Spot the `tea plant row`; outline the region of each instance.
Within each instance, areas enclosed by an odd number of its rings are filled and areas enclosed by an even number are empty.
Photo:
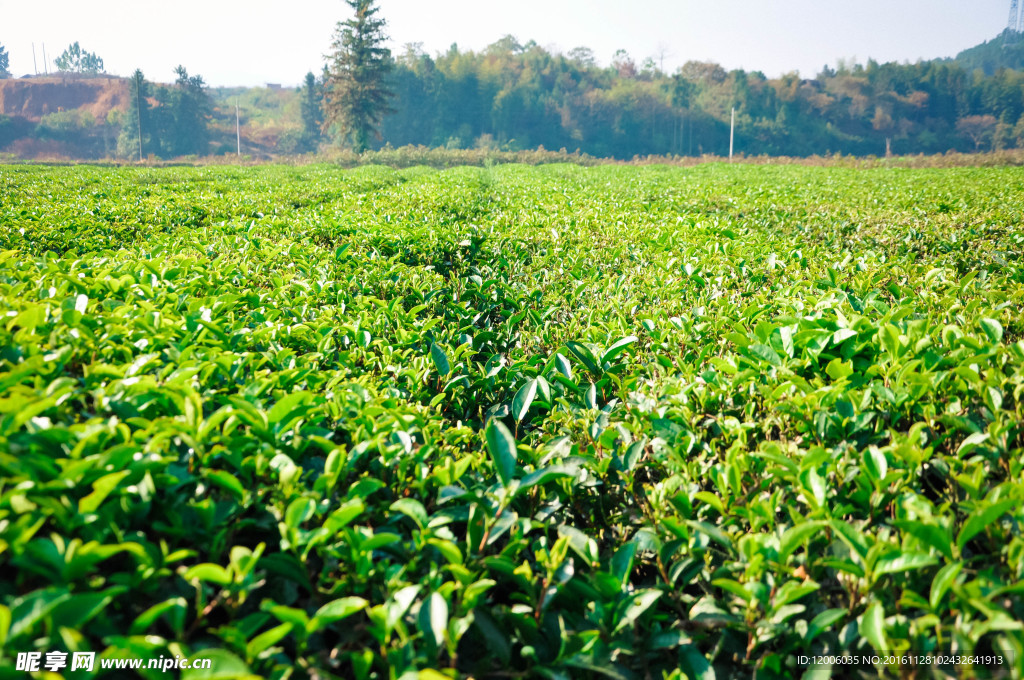
[[[17,651],[94,651],[105,657],[211,656],[214,674],[186,670],[181,677],[352,678],[802,677],[799,655],[922,653],[1004,655],[1003,671],[1019,678],[1024,657],[1024,481],[1022,451],[1024,372],[1024,174],[1013,168],[916,170],[773,167],[566,167],[428,168],[0,168],[0,570],[0,677],[24,677],[8,665]],[[950,671],[967,678],[993,669],[964,666]],[[911,669],[879,665],[868,672],[906,675]]]

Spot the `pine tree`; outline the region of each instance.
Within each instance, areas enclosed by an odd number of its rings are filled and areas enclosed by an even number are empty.
[[[306,76],[300,99],[300,110],[303,127],[302,134],[302,145],[305,150],[315,151],[320,141],[323,122],[323,83],[317,79],[313,72],[309,72]]]
[[[167,107],[167,111],[170,117],[168,134],[164,140],[170,156],[201,155],[208,153],[209,137],[207,119],[211,113],[212,105],[203,79],[200,75],[190,76],[185,68],[180,65],[174,70],[177,77],[175,84],[162,92],[162,104]]]
[[[344,139],[350,142],[354,150],[360,153],[368,148],[371,136],[375,134],[382,117],[392,111],[388,103],[391,93],[386,81],[393,67],[390,50],[382,46],[386,38],[384,31],[386,22],[376,16],[379,9],[372,0],[345,0],[355,13],[355,17],[338,23],[332,48],[324,109],[325,117],[324,130],[336,126]]]
[[[118,154],[125,157],[135,157],[155,152],[151,114],[148,98],[151,94],[150,84],[146,82],[143,72],[137,69],[129,81],[129,88],[128,109],[122,118],[124,122],[117,143]],[[140,138],[140,122],[141,124],[141,141]]]
[[[6,78],[10,77],[9,66],[9,56],[5,48],[0,44],[0,78]]]

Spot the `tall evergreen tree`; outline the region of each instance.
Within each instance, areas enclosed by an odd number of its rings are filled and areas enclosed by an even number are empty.
[[[382,46],[386,38],[384,31],[386,21],[376,16],[379,10],[374,0],[345,0],[355,13],[355,17],[338,23],[332,47],[324,108],[326,130],[336,125],[344,140],[349,141],[356,152],[362,152],[369,147],[371,136],[375,134],[382,118],[391,111],[389,104],[391,93],[386,81],[393,67],[390,50]]]
[[[302,145],[307,150],[315,150],[321,138],[321,131],[323,124],[323,83],[317,79],[312,71],[306,75],[301,94],[300,105],[300,111],[303,127],[302,136],[303,134]]]
[[[207,122],[212,107],[205,83],[201,76],[190,76],[185,68],[179,65],[175,70],[177,77],[175,84],[162,92],[161,103],[167,108],[168,118],[166,122],[169,128],[164,136],[164,144],[168,155],[177,156],[194,154],[201,155],[208,151],[209,136]]]
[[[152,118],[148,98],[151,94],[150,85],[146,82],[143,72],[137,68],[129,82],[129,104],[128,109],[122,118],[123,124],[117,143],[118,154],[125,157],[139,157],[146,154],[156,152]]]
[[[3,45],[0,45],[0,78],[6,78],[10,77],[9,66],[9,55]]]

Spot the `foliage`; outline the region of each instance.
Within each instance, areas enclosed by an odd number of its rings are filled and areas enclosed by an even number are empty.
[[[154,86],[146,81],[141,70],[136,70],[130,82],[129,109],[123,117],[123,124],[118,143],[118,153],[123,157],[136,157],[139,153],[139,123],[141,119],[143,156],[154,155],[169,157],[208,154],[210,137],[208,126],[212,105],[202,76],[189,76],[183,65],[174,69],[177,76],[176,84],[169,86]],[[151,99],[156,99],[156,106],[151,106]]]
[[[201,75],[189,76],[187,70],[180,65],[174,70],[177,77],[174,85],[158,90],[157,97],[161,105],[160,112],[164,121],[160,136],[162,148],[168,156],[200,155],[208,152],[209,138],[207,123],[212,107],[205,83]]]
[[[1002,69],[1024,70],[1024,42],[1019,34],[1009,34],[1005,31],[997,37],[956,54],[955,61],[970,73],[980,69],[986,76],[992,76]]]
[[[317,151],[321,137],[321,131],[324,123],[323,114],[325,78],[319,81],[313,73],[309,71],[305,78],[301,93],[300,105],[302,124],[302,131],[301,146],[304,151]]]
[[[391,111],[388,101],[391,95],[386,80],[393,67],[389,50],[383,46],[386,39],[384,31],[386,22],[376,16],[379,10],[373,0],[345,0],[354,12],[355,16],[338,24],[332,45],[324,106],[325,128],[336,127],[357,154],[367,149],[383,116]]]
[[[770,80],[759,72],[727,71],[717,64],[690,61],[673,74],[664,73],[646,59],[642,68],[621,49],[606,69],[597,65],[591,52],[576,49],[567,55],[554,54],[533,43],[502,39],[480,52],[452,50],[432,57],[413,44],[398,58],[392,80],[395,112],[382,121],[382,144],[472,147],[485,134],[506,148],[578,149],[593,156],[626,159],[639,155],[728,154],[730,110],[737,109],[736,150],[751,154],[802,156],[831,154],[882,155],[889,140],[895,154],[976,151],[976,141],[958,130],[958,122],[965,117],[991,115],[1012,127],[1024,119],[1024,71],[1001,70],[986,74],[947,60],[905,64],[869,62],[865,65],[840,63],[837,69],[826,68],[814,78],[792,73]],[[1016,135],[1006,134],[1005,140],[1015,144]]]
[[[136,69],[129,82],[128,110],[121,118],[122,124],[117,146],[118,154],[123,157],[138,157],[157,153],[159,147],[152,122],[149,100],[152,94],[150,84],[146,81],[142,70]],[[140,125],[141,123],[142,136],[140,140]]]
[[[5,47],[0,43],[0,78],[8,78],[12,75],[9,70],[9,55]]]
[[[82,49],[77,41],[65,49],[65,50],[54,62],[60,72],[78,74],[96,75],[104,71],[103,60],[94,53],[90,53]]]
[[[994,133],[998,124],[997,120],[994,116],[988,115],[986,116],[967,116],[960,119],[957,123],[957,131],[967,137],[975,146],[975,150],[979,149],[984,145],[990,145]]]
[[[96,120],[90,113],[77,110],[50,113],[43,116],[36,130],[36,134],[39,138],[48,139],[65,140],[79,135],[83,129],[89,129],[96,125]]]
[[[277,90],[262,87],[244,88],[208,88],[214,106],[230,113],[231,131],[234,132],[234,115],[236,101],[239,105],[244,118],[258,128],[281,127],[301,128],[300,103],[297,91],[285,89]]]
[[[366,144],[375,149],[421,146],[468,150],[479,146],[515,152],[530,149],[565,149],[595,157],[623,159],[651,156],[696,158],[728,154],[730,110],[737,107],[736,151],[750,156],[824,157],[834,155],[935,154],[1024,148],[1024,70],[976,68],[967,60],[937,60],[909,64],[840,62],[811,78],[794,73],[771,79],[756,71],[726,70],[715,63],[689,62],[674,73],[664,73],[649,59],[637,60],[622,52],[612,67],[602,68],[591,50],[577,47],[564,56],[506,36],[479,52],[452,50],[431,57],[418,44],[408,44],[395,61],[376,42],[380,62],[366,74],[389,70],[379,102],[393,110],[366,130]],[[310,132],[315,122],[313,100],[324,95],[316,89],[235,88],[215,90],[205,117],[207,144],[197,144],[186,154],[235,151],[234,104],[238,98],[244,117],[242,135],[248,149],[262,157],[303,152],[318,147]],[[167,109],[153,115],[162,130],[146,155],[181,156],[181,144],[170,142],[174,123]],[[361,24],[357,17],[339,25],[336,47]],[[372,16],[363,27],[383,31],[383,21]],[[975,125],[991,116],[997,122],[991,130]],[[1024,42],[998,48],[1008,56]],[[340,131],[334,120],[328,120],[326,134]],[[162,88],[153,87],[153,104],[159,104]],[[33,136],[34,126],[27,126],[23,134]]]
[[[269,678],[612,677],[801,678],[800,654],[931,652],[1003,654],[1014,678],[1024,657],[1024,457],[1024,238],[1018,168],[924,170],[709,165],[693,169],[567,166],[432,169],[7,167],[0,183],[0,569],[0,631],[7,650],[94,650],[105,656],[189,655],[214,648],[237,669]],[[876,666],[870,673],[909,677],[912,669]]]

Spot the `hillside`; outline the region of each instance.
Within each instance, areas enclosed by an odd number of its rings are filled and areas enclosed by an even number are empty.
[[[970,72],[980,68],[987,76],[992,76],[1001,68],[1024,70],[1024,37],[1019,34],[1008,36],[1006,31],[995,38],[960,52],[953,60]]]
[[[0,114],[25,119],[32,122],[39,122],[45,115],[62,111],[79,110],[90,115],[97,120],[104,120],[111,110],[126,110],[128,106],[129,86],[128,79],[110,76],[91,78],[44,77],[13,79],[0,79]]]
[[[118,155],[117,140],[124,122],[121,114],[130,111],[130,79],[112,76],[87,78],[61,77],[38,77],[0,80],[0,152],[17,158],[63,160],[108,158]],[[208,123],[211,144],[210,153],[221,154],[235,152],[235,102],[241,106],[241,132],[243,153],[260,158],[292,150],[298,124],[298,104],[295,90],[284,88],[237,88],[209,88],[212,107]],[[153,95],[146,97],[151,107],[160,104]]]
[[[793,73],[772,79],[757,71],[727,71],[716,63],[690,61],[673,74],[625,57],[605,68],[579,54],[571,56],[507,37],[479,52],[454,50],[433,56],[415,50],[396,56],[390,84],[392,112],[381,120],[374,148],[411,146],[518,151],[543,148],[582,152],[594,157],[625,159],[655,155],[696,157],[729,154],[731,110],[735,109],[735,151],[750,156],[930,154],[1024,148],[1024,40],[1008,41],[1006,34],[949,58],[913,63],[841,63],[806,80]],[[0,153],[19,158],[124,158],[136,148],[131,116],[119,115],[133,106],[127,80],[103,77],[90,79],[37,78],[0,81]],[[301,115],[303,95],[297,88],[205,88],[203,130],[182,139],[204,139],[201,146],[187,152],[167,141],[175,135],[168,123],[175,99],[174,86],[151,83],[149,102],[158,111],[146,134],[158,142],[146,155],[166,157],[236,153],[236,104],[240,113],[242,154],[260,158],[309,152],[332,139],[321,135],[316,120],[306,129]],[[322,100],[323,84],[319,80],[308,96]]]

